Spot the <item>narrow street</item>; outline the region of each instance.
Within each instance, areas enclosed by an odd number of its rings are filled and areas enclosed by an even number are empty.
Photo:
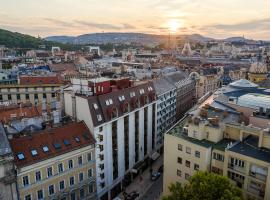
[[[150,188],[148,190],[140,199],[143,200],[157,200],[161,199],[162,195],[163,179],[163,173],[160,178],[154,182]]]

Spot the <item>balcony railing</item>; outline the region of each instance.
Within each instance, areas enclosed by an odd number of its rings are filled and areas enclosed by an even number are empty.
[[[233,170],[236,171],[243,173],[245,173],[246,168],[245,167],[241,167],[237,165],[235,165],[231,163],[229,163],[228,166],[228,168]]]
[[[251,176],[257,179],[264,181],[266,181],[267,177],[266,175],[261,174],[254,172],[250,171],[249,175],[250,173],[250,177]]]
[[[263,198],[265,194],[265,190],[257,187],[257,186],[250,184],[249,183],[247,190],[251,193],[255,195]]]

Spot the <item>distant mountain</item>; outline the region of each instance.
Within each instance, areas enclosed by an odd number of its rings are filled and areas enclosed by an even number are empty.
[[[152,44],[158,44],[160,43],[168,40],[168,35],[156,35],[152,34],[134,33],[91,33],[93,34],[88,34],[80,35],[76,37],[64,36],[53,36],[45,38],[45,40],[65,43],[80,44],[87,44],[96,43],[100,44],[109,43],[131,43]],[[177,36],[176,35],[177,39],[187,41],[204,42],[212,41],[215,39],[206,37],[198,34],[193,34],[191,35],[181,35]]]
[[[156,35],[139,33],[119,33],[115,32],[117,33],[98,33],[86,34],[80,35],[76,37],[64,36],[56,36],[46,37],[45,40],[65,43],[80,44],[88,44],[95,43],[99,44],[114,43],[134,43],[151,44],[155,43],[157,44],[164,40],[165,36],[160,35]]]
[[[244,41],[248,40],[243,37],[231,37],[224,39],[224,41],[229,42],[246,42]]]

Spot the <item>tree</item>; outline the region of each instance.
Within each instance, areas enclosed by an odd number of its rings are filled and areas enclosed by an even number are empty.
[[[227,177],[218,175],[213,173],[205,172],[198,172],[190,178],[187,184],[183,185],[179,183],[172,184],[169,188],[171,194],[167,196],[163,197],[163,200],[244,200],[243,195],[241,190],[237,187],[233,185]]]

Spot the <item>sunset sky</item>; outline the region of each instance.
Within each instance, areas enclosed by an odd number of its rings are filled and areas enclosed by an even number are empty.
[[[270,0],[166,0],[0,0],[0,28],[29,34],[35,36],[39,35],[42,37],[54,35],[77,35],[96,32],[137,32],[161,34],[167,34],[170,32],[176,34],[188,34],[197,33],[211,37],[220,38],[245,35],[246,38],[261,39],[270,39]]]

